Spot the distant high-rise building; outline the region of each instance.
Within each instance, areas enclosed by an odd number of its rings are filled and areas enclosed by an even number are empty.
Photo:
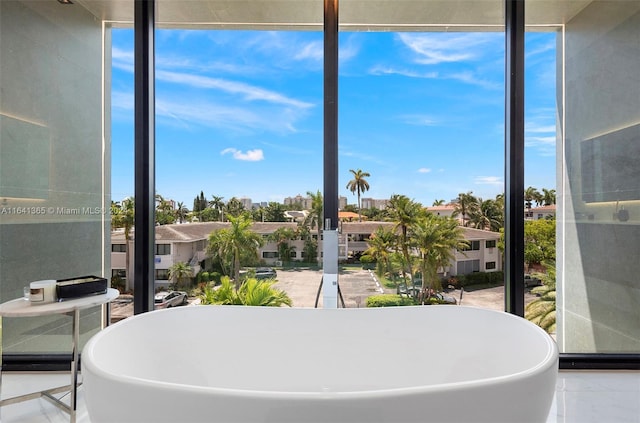
[[[243,205],[246,210],[251,210],[253,205],[251,198],[246,197],[242,197],[238,199]]]
[[[310,210],[312,207],[312,199],[309,197],[303,197],[299,194],[294,197],[286,197],[284,200],[284,204],[287,205],[293,205],[298,204],[302,210]]]
[[[343,196],[339,196],[338,199],[338,208],[341,210],[347,207],[347,198]]]
[[[370,209],[375,208],[380,210],[384,210],[386,209],[388,204],[388,200],[386,199],[361,198],[361,208],[364,209]]]

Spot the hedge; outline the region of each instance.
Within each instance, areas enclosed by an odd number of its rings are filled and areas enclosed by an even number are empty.
[[[368,297],[366,303],[366,307],[381,307],[404,306],[415,305],[413,298],[409,298],[405,296],[394,294],[384,294],[380,295],[376,295]]]
[[[499,285],[504,283],[504,271],[497,271],[495,272],[480,272],[472,273],[464,275],[459,275],[455,277],[456,281],[455,283],[451,283],[454,281],[449,280],[447,283],[454,285],[458,288],[463,287],[482,284],[493,285]]]

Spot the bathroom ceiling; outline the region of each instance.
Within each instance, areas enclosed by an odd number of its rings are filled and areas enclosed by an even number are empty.
[[[504,25],[504,0],[340,0],[339,18],[341,30],[382,31],[428,30],[427,25],[439,31],[460,28],[466,30],[480,30],[484,28]],[[157,26],[162,27],[201,27],[239,29],[298,29],[321,30],[323,18],[323,0],[157,0]],[[567,22],[593,0],[527,0],[525,13],[527,25],[555,25]],[[132,22],[134,0],[74,0],[75,4],[83,6],[99,19],[127,24]]]

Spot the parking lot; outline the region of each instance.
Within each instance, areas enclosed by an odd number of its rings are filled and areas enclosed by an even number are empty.
[[[308,270],[278,270],[276,287],[285,291],[293,301],[294,307],[314,307],[320,284],[322,280],[322,271]],[[339,288],[347,308],[366,307],[366,297],[383,293],[383,289],[372,276],[369,271],[358,269],[350,269],[340,272],[339,279]],[[318,307],[322,307],[322,292],[320,292],[318,303]]]
[[[383,293],[395,293],[395,289],[382,287],[377,281],[374,273],[363,269],[352,268],[340,272],[339,284],[346,307],[350,308],[366,306],[366,298],[372,295],[377,295]],[[293,301],[294,307],[314,307],[318,290],[322,277],[322,271],[306,270],[278,270],[277,278],[278,282],[275,286],[287,292]],[[461,301],[460,290],[450,290],[447,295],[453,296],[461,305],[499,310],[504,310],[504,286],[463,292]],[[525,303],[531,302],[536,297],[525,290]],[[318,307],[322,307],[322,293],[320,293]]]
[[[277,269],[277,282],[274,286],[285,291],[292,300],[294,307],[314,307],[318,297],[318,307],[323,307],[322,292],[318,293],[322,277],[322,271],[305,269],[285,270]],[[339,279],[340,291],[346,307],[351,308],[366,307],[366,299],[370,296],[385,293],[395,293],[395,289],[382,287],[378,282],[373,272],[359,268],[348,268],[340,272]],[[504,286],[462,292],[462,301],[459,290],[452,290],[447,293],[456,299],[461,306],[468,306],[485,308],[497,310],[504,310]],[[114,322],[133,314],[132,295],[123,295],[112,304],[112,315]],[[525,292],[525,304],[536,298],[527,288]],[[189,304],[199,304],[199,298],[189,298]]]

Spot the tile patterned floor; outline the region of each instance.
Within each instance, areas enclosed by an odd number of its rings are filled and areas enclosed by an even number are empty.
[[[546,423],[640,423],[640,372],[592,372],[564,371],[559,374],[556,390],[556,396]],[[0,409],[0,422],[5,423],[58,423],[69,422],[69,416],[44,399],[30,401],[6,406]],[[65,374],[3,374],[2,379],[2,398],[8,398],[17,395],[69,383],[69,376]],[[85,406],[82,387],[80,387],[78,393],[77,423],[91,423]]]

